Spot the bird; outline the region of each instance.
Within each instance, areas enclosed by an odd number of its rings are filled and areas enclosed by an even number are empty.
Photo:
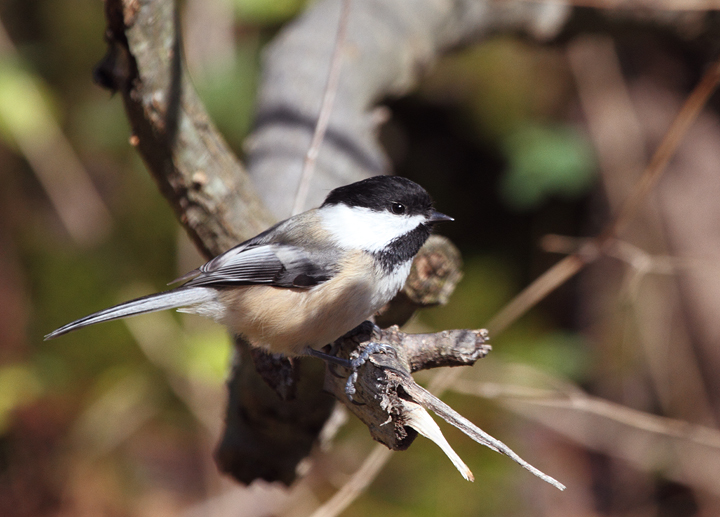
[[[435,223],[454,219],[435,210],[430,195],[418,184],[404,177],[380,175],[333,189],[320,206],[286,219],[248,240],[239,244],[171,283],[182,283],[179,287],[139,298],[96,312],[67,324],[47,334],[45,341],[93,324],[168,309],[205,316],[227,326],[231,332],[241,335],[254,347],[289,357],[311,355],[324,356],[318,351],[367,320],[396,295],[408,277],[413,259],[430,235]]]

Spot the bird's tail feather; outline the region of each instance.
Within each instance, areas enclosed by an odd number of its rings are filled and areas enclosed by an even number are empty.
[[[45,341],[83,327],[98,323],[161,310],[192,306],[215,300],[216,293],[214,289],[203,287],[182,287],[169,291],[150,295],[133,300],[102,310],[79,319],[63,326],[45,336]]]

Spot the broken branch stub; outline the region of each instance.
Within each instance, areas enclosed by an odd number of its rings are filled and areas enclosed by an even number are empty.
[[[475,331],[460,330],[443,332],[436,334],[407,334],[400,332],[396,326],[383,331],[369,322],[365,322],[352,332],[335,341],[338,357],[353,358],[370,342],[387,344],[394,350],[393,354],[375,354],[359,369],[354,400],[350,401],[345,392],[346,379],[332,375],[326,375],[324,388],[346,405],[368,427],[373,438],[393,450],[405,450],[413,441],[417,433],[407,425],[409,419],[402,400],[406,391],[403,387],[414,383],[410,373],[436,364],[447,366],[470,365],[490,352],[491,346],[486,343],[487,333],[481,330]],[[468,332],[475,333],[475,354],[468,354],[466,346],[459,347],[457,355],[453,351],[452,343],[455,336],[466,345]],[[426,355],[426,348],[418,343],[427,343],[429,348],[437,351],[437,355]],[[433,341],[438,346],[430,346]]]
[[[472,473],[452,449],[436,426],[431,425],[425,412],[429,409],[479,443],[507,456],[541,479],[564,491],[565,486],[526,462],[506,445],[483,431],[432,394],[414,382],[410,372],[442,366],[472,365],[477,360],[487,355],[491,349],[486,330],[453,330],[430,334],[404,334],[395,326],[384,331],[367,322],[334,343],[339,357],[354,358],[371,342],[388,345],[391,352],[375,353],[358,370],[353,400],[349,400],[345,392],[346,381],[339,376],[326,375],[325,388],[348,407],[369,429],[372,437],[392,450],[407,450],[419,432],[435,442],[448,456],[465,479],[473,480]]]

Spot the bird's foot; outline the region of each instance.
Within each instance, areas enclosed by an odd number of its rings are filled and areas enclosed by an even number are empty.
[[[311,356],[321,359],[328,363],[331,373],[337,377],[342,377],[334,371],[333,366],[340,366],[351,371],[346,383],[345,392],[349,400],[356,404],[360,404],[354,400],[354,395],[358,392],[355,385],[357,381],[359,368],[365,364],[371,355],[379,352],[388,353],[396,353],[392,346],[383,343],[369,342],[362,350],[356,358],[352,359],[345,359],[310,348],[306,349],[306,353]]]

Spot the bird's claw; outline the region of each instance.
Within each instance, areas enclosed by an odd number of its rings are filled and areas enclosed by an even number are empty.
[[[348,376],[344,391],[346,395],[351,402],[357,405],[364,405],[355,401],[354,396],[357,392],[356,384],[358,377],[358,369],[363,366],[372,355],[379,352],[390,353],[396,353],[392,346],[383,343],[369,342],[354,360],[344,359],[322,352],[312,349],[307,349],[307,354],[321,359],[327,362],[331,374],[339,378],[343,377],[335,371],[334,366],[340,366],[349,369],[352,373]]]

